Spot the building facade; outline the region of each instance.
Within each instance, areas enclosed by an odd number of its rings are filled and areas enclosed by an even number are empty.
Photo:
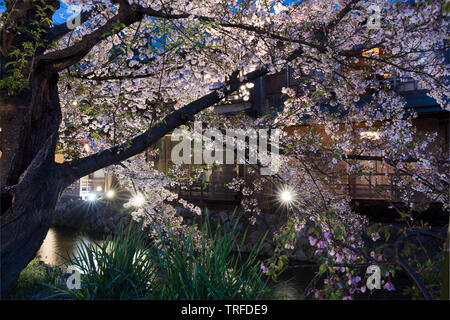
[[[447,149],[449,145],[449,113],[441,108],[434,99],[427,96],[425,91],[418,82],[406,75],[384,75],[378,79],[380,86],[390,82],[391,88],[405,98],[407,112],[412,109],[419,116],[413,120],[413,124],[422,132],[437,132],[439,137],[444,141]],[[278,73],[262,77],[256,80],[248,90],[250,94],[244,97],[239,91],[229,99],[229,103],[213,107],[214,111],[225,116],[242,112],[252,116],[260,116],[268,113],[271,108],[281,108],[286,97],[281,92],[283,87],[290,88],[297,90],[298,84],[292,76],[292,72],[288,69]],[[223,164],[200,169],[193,165],[187,165],[187,176],[196,177],[202,174],[202,181],[194,183],[187,188],[178,188],[177,192],[184,198],[188,200],[209,203],[220,203],[238,204],[242,198],[240,194],[230,190],[225,186],[235,177],[247,178],[248,166]],[[340,181],[354,201],[383,201],[400,202],[400,192],[391,184],[389,175],[394,173],[383,165],[378,156],[374,155],[358,159],[366,166],[372,168],[371,173],[363,178],[349,174],[344,176]],[[171,166],[170,156],[172,147],[176,142],[171,142],[171,136],[167,135],[159,141],[158,146],[161,153],[156,162],[156,166],[159,170],[167,173]],[[288,129],[293,131],[305,129],[309,124],[303,123]],[[368,99],[370,92],[361,92],[361,100]],[[366,134],[373,134],[369,127]]]

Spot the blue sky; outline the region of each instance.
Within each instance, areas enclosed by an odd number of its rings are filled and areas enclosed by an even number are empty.
[[[69,17],[73,16],[74,14],[77,10],[73,6],[69,6],[60,0],[60,7],[54,14],[52,18],[53,18],[53,22],[56,26],[57,25],[61,24],[67,21]],[[0,0],[0,12],[1,12],[6,9],[5,5],[5,2],[2,0]]]

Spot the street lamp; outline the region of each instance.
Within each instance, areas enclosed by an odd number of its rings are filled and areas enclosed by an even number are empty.
[[[87,196],[87,200],[91,202],[95,201],[97,199],[97,195],[94,193],[89,193]]]
[[[292,205],[295,199],[295,193],[294,188],[293,188],[289,186],[283,186],[279,191],[277,197],[278,195],[278,201],[282,204],[288,206],[288,205]]]
[[[145,203],[145,199],[142,194],[138,193],[140,194],[136,194],[132,199],[132,202],[133,206],[140,207]]]
[[[285,203],[289,203],[292,202],[293,198],[293,194],[288,190],[285,190],[281,192],[280,196],[281,200]]]
[[[115,194],[115,191],[113,190],[109,190],[108,192],[107,190],[106,196],[109,200],[110,199],[114,198]]]

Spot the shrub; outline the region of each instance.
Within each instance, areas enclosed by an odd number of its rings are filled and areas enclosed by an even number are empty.
[[[23,269],[17,282],[9,296],[10,299],[41,299],[46,298],[54,294],[54,288],[59,289],[63,288],[65,282],[64,277],[64,273],[60,268],[46,265],[40,261],[39,257],[36,257],[29,263],[25,269]]]
[[[238,219],[228,232],[218,226],[213,233],[209,224],[205,223],[200,231],[194,226],[187,228],[188,233],[180,239],[180,234],[173,231],[157,233],[157,239],[151,240],[140,228],[121,230],[117,236],[109,237],[101,243],[94,242],[94,246],[81,241],[78,257],[70,257],[66,263],[81,271],[81,288],[77,290],[59,289],[60,294],[70,295],[74,299],[261,299],[268,298],[274,288],[264,278],[258,258],[262,248],[263,238],[248,255],[242,254],[241,250],[245,237],[238,244]]]
[[[204,223],[199,235],[192,226],[184,241],[160,241],[153,249],[152,256],[156,262],[160,278],[162,282],[156,298],[165,299],[263,299],[269,297],[273,289],[265,280],[257,257],[261,252],[264,239],[261,239],[248,255],[243,256],[241,249],[245,239],[245,234],[240,243],[237,242],[239,221],[236,220],[229,231],[222,229],[218,225],[213,233],[209,223]],[[160,234],[159,239],[171,238],[171,233],[167,235]]]
[[[155,276],[153,262],[150,256],[146,253],[149,248],[144,233],[134,229],[130,225],[126,230],[121,227],[118,236],[109,236],[102,243],[94,242],[94,245],[82,241],[79,248],[79,255],[67,258],[67,264],[73,266],[81,272],[81,288],[72,290],[66,289],[59,292],[70,295],[73,299],[142,299],[151,297],[151,287],[155,282]]]

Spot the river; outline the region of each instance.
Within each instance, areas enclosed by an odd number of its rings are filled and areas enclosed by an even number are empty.
[[[83,241],[87,243],[92,243],[95,241],[101,241],[102,239],[101,235],[95,234],[85,234],[69,228],[53,227],[49,229],[46,237],[37,254],[42,262],[51,265],[59,266],[64,264],[66,260],[69,256],[77,256],[80,243]]]

